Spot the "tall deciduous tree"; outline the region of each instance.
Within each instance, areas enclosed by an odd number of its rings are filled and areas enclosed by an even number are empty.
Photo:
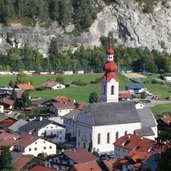
[[[97,103],[99,100],[98,94],[96,92],[92,92],[89,97],[89,103]]]
[[[0,170],[5,171],[11,171],[13,167],[12,166],[12,158],[11,154],[9,150],[9,147],[5,146],[2,146],[0,149],[1,150],[0,161]]]

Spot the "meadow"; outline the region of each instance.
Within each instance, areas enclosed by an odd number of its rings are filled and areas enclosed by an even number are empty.
[[[73,100],[75,99],[76,101],[86,103],[88,102],[88,98],[91,92],[96,92],[100,97],[101,85],[100,83],[94,84],[90,84],[90,81],[94,81],[97,77],[98,78],[102,77],[102,74],[85,74],[83,75],[63,75],[64,81],[67,84],[73,83],[72,82],[80,79],[81,80],[87,83],[87,85],[83,86],[72,87],[68,87],[64,89],[58,90],[49,90],[51,89],[40,90],[38,91],[36,90],[30,93],[33,98],[41,97],[47,99],[54,98],[54,97],[63,95],[68,97]],[[41,87],[42,83],[46,82],[48,80],[55,80],[57,76],[55,75],[44,75],[42,76],[30,76],[34,87],[37,88]],[[0,79],[0,86],[8,86],[9,81],[11,80],[15,80],[17,78],[14,76],[1,76]],[[129,83],[131,82],[121,75],[119,75],[120,85],[120,90],[124,90],[127,83]]]
[[[79,102],[83,102],[86,103],[88,102],[88,98],[91,92],[95,92],[100,96],[101,87],[101,83],[94,84],[90,84],[90,81],[94,81],[97,77],[98,78],[102,77],[102,74],[86,74],[82,75],[63,75],[64,81],[67,85],[79,79],[87,83],[88,84],[84,86],[72,87],[68,87],[64,89],[60,90],[52,90],[48,89],[39,91],[36,90],[30,93],[33,98],[40,97],[47,99],[53,98],[57,96],[61,96],[62,95],[67,96],[73,100],[74,99]],[[152,74],[150,75],[146,77],[148,78],[141,79],[141,83],[145,83],[145,87],[152,93],[155,95],[159,95],[160,99],[164,99],[167,97],[171,97],[171,87],[167,85],[157,84],[152,84],[151,82],[152,78],[158,78],[160,74]],[[42,75],[40,76],[30,76],[34,87],[37,88],[41,87],[42,83],[46,82],[48,80],[55,80],[57,76],[55,75]],[[14,80],[17,78],[14,76],[0,76],[0,86],[7,86],[10,80]],[[126,84],[131,83],[127,78],[119,74],[119,87],[120,91],[124,90]]]

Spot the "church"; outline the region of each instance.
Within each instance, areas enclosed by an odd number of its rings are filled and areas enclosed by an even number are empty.
[[[109,153],[114,151],[114,147],[113,143],[120,137],[129,133],[136,134],[143,136],[147,138],[154,139],[157,135],[157,123],[150,109],[139,103],[136,104],[134,101],[118,101],[119,89],[119,80],[117,74],[117,66],[114,60],[114,51],[111,42],[106,52],[106,62],[103,67],[104,73],[101,83],[101,102],[85,105],[81,112],[77,117],[77,136],[76,147],[81,147],[88,150],[89,149],[96,151],[99,153]]]

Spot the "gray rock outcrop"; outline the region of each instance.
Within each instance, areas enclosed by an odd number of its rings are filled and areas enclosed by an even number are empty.
[[[48,49],[50,42],[52,38],[57,38],[58,46],[61,51],[65,51],[69,49],[75,50],[82,45],[86,47],[101,46],[100,37],[103,36],[107,36],[109,32],[113,34],[113,37],[117,39],[118,44],[122,44],[128,47],[148,47],[150,50],[155,49],[162,51],[164,50],[171,53],[171,5],[169,1],[165,7],[159,3],[159,4],[154,7],[154,12],[146,14],[142,12],[142,8],[133,0],[128,1],[124,0],[116,0],[112,5],[104,7],[103,11],[98,14],[97,18],[91,26],[88,32],[84,32],[79,36],[75,36],[71,34],[74,29],[74,25],[70,25],[66,27],[65,31],[54,22],[49,28],[44,28],[37,25],[35,28],[23,26],[20,24],[15,23],[11,23],[11,26],[5,27],[1,25],[0,28],[0,51],[4,53],[8,48],[12,47],[16,47],[20,48],[27,45],[37,49],[45,56],[47,56]]]

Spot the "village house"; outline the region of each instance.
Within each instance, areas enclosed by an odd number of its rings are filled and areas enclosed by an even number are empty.
[[[37,156],[42,153],[46,154],[47,155],[51,155],[56,154],[56,144],[47,140],[44,139],[40,137],[27,134],[26,134],[22,136],[21,136],[17,143],[14,147],[14,151],[19,152],[25,155],[30,155]]]
[[[41,116],[39,120],[39,118],[35,119],[20,127],[19,126],[19,130],[20,134],[24,135],[25,134],[32,134],[32,135],[44,137],[49,139],[54,142],[59,143],[61,143],[65,141],[65,127],[64,125],[47,119],[43,119]]]
[[[52,102],[51,106],[50,107],[50,111],[58,115],[59,116],[63,116],[67,114],[73,110],[73,108],[74,110],[76,106],[75,106],[74,102],[68,101],[70,102]]]
[[[58,155],[51,156],[45,160],[45,166],[48,167],[57,169],[61,170],[65,170],[69,169],[72,165],[81,163],[92,162],[97,160],[97,159],[94,155],[87,151],[81,148],[77,148],[79,149],[73,149],[66,151],[65,151],[60,154],[56,154]]]
[[[69,141],[74,138],[76,138],[77,134],[77,124],[76,120],[78,115],[81,111],[77,109],[72,110],[70,113],[69,113],[63,116],[64,122],[65,127],[66,125],[66,139]]]
[[[14,100],[13,100],[6,98],[1,98],[0,101],[0,113],[11,114],[12,112],[12,110],[14,106]]]
[[[125,90],[129,91],[131,94],[139,94],[145,91],[145,89],[144,84],[136,83],[131,83],[133,84],[128,84],[125,86]]]
[[[20,134],[19,128],[24,125],[28,123],[27,121],[20,119],[18,120],[9,127],[7,128],[9,129],[11,133],[15,133]]]
[[[18,88],[24,91],[32,91],[36,89],[30,84],[26,84],[22,83],[24,84],[16,84],[16,88]]]
[[[132,96],[130,92],[128,91],[119,91],[119,101],[131,100],[132,98]]]
[[[55,90],[60,89],[64,89],[65,87],[65,85],[55,81],[50,80],[52,81],[48,81],[42,84],[42,87]]]
[[[152,148],[154,145],[155,141],[150,139],[145,138],[137,135],[132,134],[128,134],[126,135],[125,135],[117,139],[114,143],[114,157],[116,158],[120,157],[124,157],[124,156],[128,155],[129,152],[134,149],[135,150],[141,151],[144,152],[149,152]]]
[[[101,103],[94,103],[86,105],[78,115],[77,118],[77,138],[76,147],[81,147],[88,150],[90,146],[92,150],[100,153],[113,153],[113,141],[116,141],[120,137],[126,134],[133,133],[137,131],[141,132],[145,136],[153,139],[158,136],[157,131],[157,123],[150,109],[141,104],[137,104],[133,101],[122,101],[118,102],[119,96],[119,80],[116,73],[117,71],[117,66],[113,60],[114,52],[111,43],[106,53],[106,62],[103,67],[105,72],[102,78],[101,87]],[[150,132],[144,132],[144,130],[150,130]]]
[[[171,130],[171,116],[165,116],[157,120],[158,124],[158,129],[159,131],[164,130]]]
[[[2,129],[0,129],[0,147],[5,146],[9,146],[11,152],[13,150],[15,145],[17,142],[17,141],[20,137],[20,136],[15,134],[9,133]]]

